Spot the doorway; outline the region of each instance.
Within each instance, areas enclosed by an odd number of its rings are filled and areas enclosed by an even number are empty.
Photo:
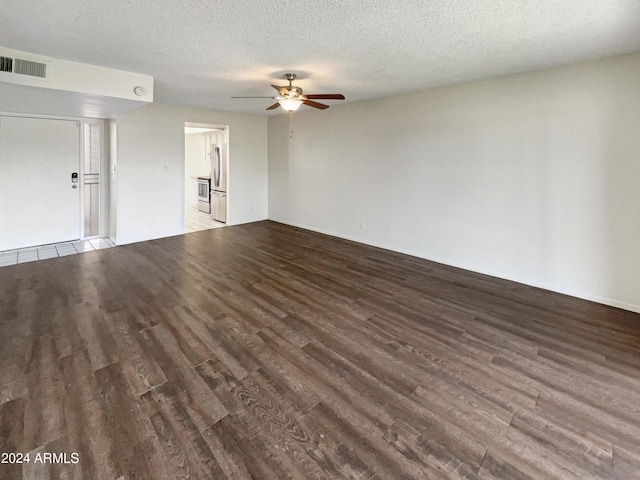
[[[6,262],[11,256],[7,251],[16,253],[22,249],[47,245],[62,245],[84,251],[88,249],[88,245],[82,245],[85,239],[99,239],[104,230],[105,206],[101,175],[103,155],[102,120],[24,116],[7,114],[0,116],[0,215],[0,249]]]
[[[228,126],[186,122],[185,127],[185,233],[187,233],[225,226],[227,221],[228,171]]]

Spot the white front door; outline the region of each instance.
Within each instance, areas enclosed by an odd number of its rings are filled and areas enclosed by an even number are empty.
[[[0,251],[80,239],[80,125],[78,121],[2,116],[0,120]],[[75,172],[76,184],[71,180]]]

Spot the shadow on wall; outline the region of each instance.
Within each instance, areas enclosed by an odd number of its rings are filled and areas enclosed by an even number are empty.
[[[605,297],[623,299],[636,307],[640,305],[640,165],[639,157],[640,147],[640,89],[637,79],[638,68],[636,74],[624,75],[611,75],[608,80],[611,85],[604,85],[602,89],[607,100],[606,111],[602,115],[602,147],[600,162],[602,175],[601,186],[603,206],[600,211],[601,218],[602,240],[605,245],[605,283],[601,287]],[[619,320],[621,328],[632,335],[631,340],[640,344],[640,322],[637,317],[631,317],[620,312]]]
[[[551,187],[552,196],[545,196],[545,230],[554,234],[546,238],[547,268],[553,274],[549,280],[553,285],[581,285],[578,295],[584,292],[597,292],[592,299],[633,309],[640,305],[640,253],[637,246],[640,235],[639,207],[640,199],[638,184],[640,166],[637,161],[637,153],[640,149],[639,89],[629,78],[610,71],[608,75],[585,75],[582,82],[563,92],[564,111],[572,114],[550,118],[548,136],[550,157],[545,161],[550,165],[547,181]]]

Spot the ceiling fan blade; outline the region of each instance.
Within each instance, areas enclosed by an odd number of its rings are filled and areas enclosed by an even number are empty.
[[[272,110],[278,108],[280,106],[279,102],[276,103],[267,108],[266,110]]]
[[[328,99],[343,100],[345,99],[344,95],[340,94],[305,94],[304,96],[308,99]]]
[[[288,87],[283,87],[274,85],[270,85],[278,91],[280,95],[284,96],[288,95],[289,91],[287,88]]]
[[[320,109],[325,110],[323,109],[329,108],[329,106],[316,102],[308,100],[304,100],[303,103],[309,106]]]
[[[275,97],[259,96],[233,96],[229,98],[269,98],[273,99]]]

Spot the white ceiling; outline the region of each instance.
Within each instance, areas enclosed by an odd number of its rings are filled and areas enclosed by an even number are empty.
[[[298,74],[300,81],[295,82],[307,93],[343,93],[350,102],[602,57],[640,51],[640,0],[313,0],[109,0],[67,0],[61,3],[50,0],[0,0],[0,45],[37,54],[151,75],[155,77],[155,101],[159,102],[261,114],[273,102],[268,99],[229,99],[233,95],[275,95],[270,83],[285,85],[282,75],[290,71]]]

